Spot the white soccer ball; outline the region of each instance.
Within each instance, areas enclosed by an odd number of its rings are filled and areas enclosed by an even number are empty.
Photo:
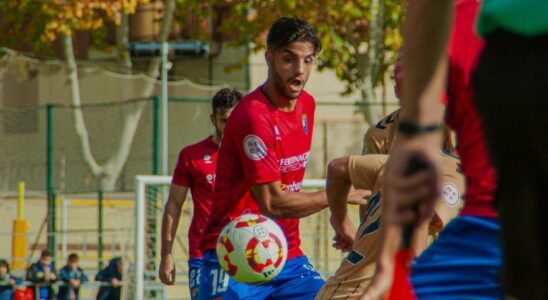
[[[244,214],[233,220],[225,226],[221,232],[217,241],[216,251],[219,262],[224,271],[237,281],[247,283],[254,283],[256,284],[268,282],[278,275],[282,270],[287,258],[287,241],[281,228],[273,221],[263,215],[253,214]]]

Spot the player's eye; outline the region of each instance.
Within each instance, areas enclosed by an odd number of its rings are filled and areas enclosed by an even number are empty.
[[[284,62],[287,63],[292,63],[294,62],[294,58],[290,56],[286,56],[285,58],[284,56]]]

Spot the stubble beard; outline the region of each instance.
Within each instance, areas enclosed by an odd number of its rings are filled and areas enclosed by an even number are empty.
[[[216,125],[215,127],[215,134],[219,141],[222,139],[223,133]]]
[[[301,89],[295,94],[288,92],[287,86],[287,82],[283,80],[281,76],[274,70],[272,72],[273,76],[274,86],[277,91],[284,97],[290,100],[293,100],[298,98],[302,92],[303,89],[306,82],[306,81],[303,83]]]

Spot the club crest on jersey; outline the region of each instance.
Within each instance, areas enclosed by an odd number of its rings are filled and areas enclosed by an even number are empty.
[[[215,177],[215,174],[207,174],[206,177],[207,182],[212,185],[213,185]]]
[[[261,138],[255,135],[247,135],[244,139],[243,143],[244,151],[247,157],[252,160],[260,160],[266,157],[267,153],[267,148]]]
[[[460,192],[458,188],[455,184],[451,183],[444,183],[442,186],[441,194],[442,192],[442,197],[447,205],[451,207],[453,207],[457,205],[460,199]]]
[[[204,158],[204,163],[206,164],[210,164],[212,163],[211,159],[211,155],[207,154],[205,156],[204,154],[203,160]]]
[[[302,117],[302,124],[304,133],[307,135],[309,130],[307,114],[303,114]]]

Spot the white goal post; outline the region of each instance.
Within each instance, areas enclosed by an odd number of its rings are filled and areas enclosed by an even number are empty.
[[[145,240],[146,212],[147,186],[165,187],[162,192],[164,195],[163,199],[167,199],[168,186],[171,184],[172,176],[144,175],[139,175],[135,177],[135,233],[134,256],[133,279],[133,298],[137,300],[143,300],[145,295],[145,261],[146,245]],[[321,189],[325,188],[325,179],[304,179],[302,189]]]

